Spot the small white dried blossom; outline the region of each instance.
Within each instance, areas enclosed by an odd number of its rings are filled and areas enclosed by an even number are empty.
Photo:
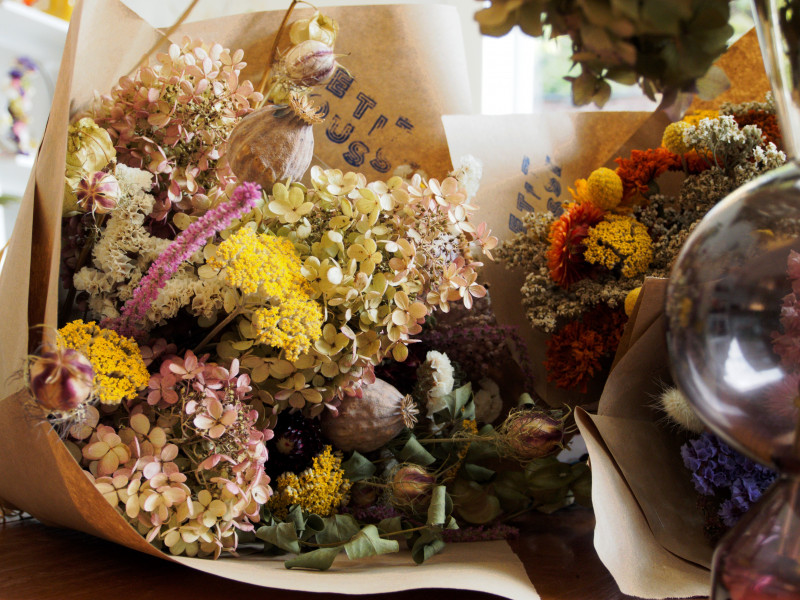
[[[418,385],[422,395],[426,398],[426,410],[429,417],[434,413],[444,408],[443,398],[452,392],[454,384],[454,370],[450,360],[446,354],[436,351],[429,351],[426,356],[426,360],[417,370]]]
[[[468,199],[474,198],[478,191],[483,171],[482,163],[475,157],[470,154],[460,157],[453,171],[450,173],[466,190]]]
[[[498,384],[493,380],[489,378],[484,378],[478,381],[480,388],[474,395],[473,400],[475,407],[475,417],[478,422],[487,423],[492,423],[497,419],[502,411],[502,400]]]

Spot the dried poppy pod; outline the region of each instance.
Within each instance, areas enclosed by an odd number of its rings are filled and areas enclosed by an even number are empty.
[[[418,411],[410,396],[404,396],[395,387],[377,378],[374,383],[362,385],[363,394],[361,398],[353,396],[344,398],[338,408],[338,417],[326,412],[322,419],[322,433],[335,444],[337,448],[346,451],[370,452],[379,448],[395,437],[406,427],[413,427]]]
[[[226,155],[232,170],[240,181],[248,181],[260,184],[265,191],[270,192],[274,183],[288,179],[297,180],[301,178],[311,163],[314,147],[312,125],[322,121],[306,98],[292,95],[289,105],[272,105],[261,108],[244,117],[234,129],[229,139]]]

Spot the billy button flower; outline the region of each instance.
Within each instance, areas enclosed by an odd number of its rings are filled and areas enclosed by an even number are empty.
[[[587,181],[587,190],[591,203],[603,210],[611,210],[617,207],[621,202],[623,195],[623,186],[622,181],[615,171],[602,167],[592,172]]]

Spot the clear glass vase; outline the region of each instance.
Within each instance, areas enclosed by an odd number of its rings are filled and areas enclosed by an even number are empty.
[[[721,541],[714,555],[712,597],[717,600],[786,600],[800,598],[800,480],[795,476],[783,476],[771,487],[754,509],[747,513],[730,533]]]
[[[771,81],[788,163],[740,188],[717,205],[698,226],[682,250],[671,275],[667,301],[668,343],[675,380],[706,425],[735,449],[782,473],[774,485],[721,541],[713,557],[712,600],[800,598],[800,334],[800,166],[797,162],[800,136],[800,0],[753,0],[762,55]]]

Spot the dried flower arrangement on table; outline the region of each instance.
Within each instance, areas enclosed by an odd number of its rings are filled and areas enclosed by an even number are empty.
[[[29,359],[24,375],[32,395],[28,409],[55,425],[87,476],[114,509],[150,542],[175,555],[220,557],[256,543],[269,553],[295,553],[285,566],[327,569],[343,548],[351,559],[398,551],[403,541],[419,563],[439,552],[447,541],[506,538],[514,532],[502,519],[530,509],[551,511],[589,497],[586,463],[564,464],[553,457],[564,445],[568,412],[534,407],[528,395],[503,396],[497,362],[512,364],[508,329],[497,325],[478,275],[483,253],[488,259],[498,240],[472,217],[477,165],[468,161],[441,180],[417,174],[370,182],[364,174],[314,166],[301,184],[314,154],[311,127],[321,118],[311,102],[311,89],[334,73],[337,24],[319,12],[290,26],[291,47],[272,56],[260,91],[240,77],[244,52],[188,38],[125,77],[86,112],[76,115],[68,133],[62,234],[59,327]],[[460,323],[440,317],[453,311],[465,318]]]
[[[781,138],[770,97],[766,101],[724,106],[719,110],[692,114],[666,127],[661,147],[631,151],[630,157],[618,157],[616,170],[600,167],[584,179],[578,179],[570,190],[573,201],[558,215],[551,212],[527,213],[523,223],[526,229],[501,245],[495,253],[510,267],[522,267],[527,275],[521,293],[530,325],[551,334],[547,342],[546,367],[549,379],[562,388],[585,391],[590,380],[607,372],[645,276],[667,277],[681,247],[698,222],[722,197],[764,172],[783,164],[786,156],[777,148]],[[670,171],[681,177],[678,194],[662,193],[658,185],[676,185],[668,177]]]

